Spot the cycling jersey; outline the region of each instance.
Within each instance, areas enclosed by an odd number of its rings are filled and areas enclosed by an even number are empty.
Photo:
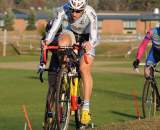
[[[51,28],[47,34],[46,39],[44,39],[50,43],[51,42],[52,42],[57,32],[57,31],[61,25],[64,21],[67,22],[67,26],[66,29],[70,30],[75,33],[80,34],[89,34],[89,39],[90,43],[94,46],[96,46],[97,38],[97,16],[94,9],[91,6],[87,5],[81,17],[77,20],[73,22],[71,15],[71,11],[70,8],[69,3],[67,3],[62,6],[58,8],[57,7],[55,19],[53,24]]]
[[[136,58],[140,60],[141,60],[143,54],[146,48],[148,43],[149,43],[150,39],[152,42],[152,48],[154,49],[151,49],[152,51],[157,50],[154,52],[160,52],[160,27],[155,27],[157,28],[150,29],[145,36],[143,40],[138,49]],[[154,54],[150,51],[149,55]],[[154,56],[147,56],[149,57],[153,57]],[[150,59],[150,60],[152,59],[148,58],[146,59]]]

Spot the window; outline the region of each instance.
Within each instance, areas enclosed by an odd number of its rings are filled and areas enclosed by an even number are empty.
[[[136,21],[126,20],[128,21],[124,21],[123,24],[123,28],[126,30],[135,30],[136,28]]]
[[[0,27],[3,27],[4,25],[4,20],[0,20]]]
[[[102,29],[102,21],[98,21],[98,29]]]

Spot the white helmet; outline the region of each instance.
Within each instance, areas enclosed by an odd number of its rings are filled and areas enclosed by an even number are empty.
[[[72,9],[81,10],[83,10],[87,4],[87,0],[69,0],[70,6]]]

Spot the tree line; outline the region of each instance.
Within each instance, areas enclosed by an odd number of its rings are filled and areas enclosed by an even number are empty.
[[[150,11],[154,9],[152,8],[160,8],[160,0],[88,0],[90,5],[92,5],[96,10],[101,11],[105,11],[103,10],[110,11]],[[0,11],[3,11],[9,8],[24,9],[29,9],[30,7],[39,8],[37,7],[46,8],[51,8],[56,7],[67,1],[68,0],[0,0]]]
[[[4,21],[5,25],[3,26],[8,30],[13,30],[13,26],[15,15],[14,17],[13,9],[20,10],[24,10],[28,15],[28,24],[27,28],[28,30],[32,30],[36,28],[35,25],[35,17],[36,11],[40,9],[43,11],[44,11],[52,17],[53,10],[51,10],[69,0],[0,0],[0,12],[2,12],[5,14]],[[94,7],[97,11],[103,12],[112,11],[116,12],[123,11],[153,11],[154,8],[160,8],[160,0],[88,0],[89,4]]]

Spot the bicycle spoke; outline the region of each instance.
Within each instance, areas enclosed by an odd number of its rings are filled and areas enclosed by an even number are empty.
[[[56,124],[55,120],[56,122],[55,117],[55,108],[54,97],[52,92],[49,92],[47,100],[46,108],[45,117],[44,126],[44,130],[53,130],[51,129],[55,128]]]
[[[144,87],[142,99],[142,103],[143,113],[145,118],[148,117],[146,118],[150,118],[154,116],[155,116],[156,108],[156,94],[154,89],[153,86],[152,82],[148,81],[147,79],[144,86]]]
[[[69,121],[70,111],[70,98],[69,85],[67,80],[66,82],[66,79],[64,77],[64,71],[63,68],[59,74],[57,85],[57,93],[56,104],[57,122],[58,130],[67,130]]]

